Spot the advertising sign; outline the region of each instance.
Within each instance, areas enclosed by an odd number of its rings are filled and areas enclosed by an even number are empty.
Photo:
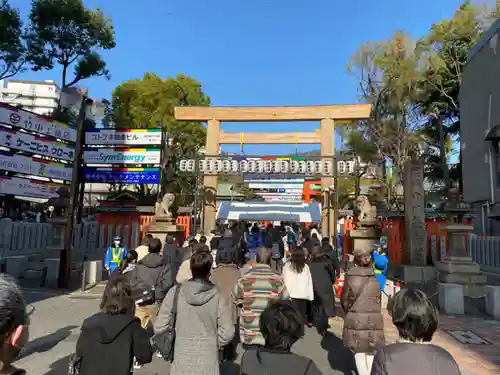
[[[162,145],[162,134],[161,129],[132,129],[128,130],[114,129],[94,129],[85,132],[85,145],[92,145],[115,146],[129,146]]]
[[[15,127],[31,131],[72,142],[76,142],[77,136],[77,130],[70,126],[53,120],[46,117],[35,114],[31,112],[4,104],[0,103],[0,122]]]
[[[5,129],[0,129],[0,146],[2,146],[23,151],[56,158],[69,161],[73,161],[75,152],[73,148],[61,143],[29,134],[18,131],[13,131]]]
[[[0,170],[5,170],[13,172],[50,178],[58,179],[66,181],[72,181],[72,166],[58,163],[50,162],[40,159],[32,157],[14,154],[0,152]]]
[[[140,184],[155,184],[159,183],[160,175],[160,168],[100,168],[86,167],[83,171],[85,182],[117,183]]]
[[[0,176],[0,194],[6,194],[49,199],[59,197],[58,191],[63,185],[54,184],[46,182],[26,179],[15,177],[8,177]]]
[[[83,159],[85,164],[159,164],[161,155],[160,149],[102,149],[89,149],[84,151]]]

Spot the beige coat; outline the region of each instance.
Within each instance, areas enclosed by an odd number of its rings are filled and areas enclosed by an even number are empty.
[[[182,262],[179,268],[176,278],[176,283],[180,284],[192,278],[192,274],[190,268],[190,257]]]
[[[149,247],[146,245],[139,245],[135,250],[138,254],[138,261],[139,261],[146,256],[149,252]]]

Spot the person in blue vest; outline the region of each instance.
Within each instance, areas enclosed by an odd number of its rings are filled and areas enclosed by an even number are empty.
[[[372,263],[373,267],[376,277],[380,284],[381,291],[384,291],[387,277],[387,271],[389,263],[389,260],[386,254],[386,250],[382,245],[378,243],[374,245],[374,250],[372,253],[372,258],[373,262]]]
[[[122,245],[121,236],[116,236],[113,242],[113,246],[111,246],[107,249],[104,264],[105,268],[109,274],[113,273],[116,269],[120,267],[121,263],[127,258],[128,250]]]

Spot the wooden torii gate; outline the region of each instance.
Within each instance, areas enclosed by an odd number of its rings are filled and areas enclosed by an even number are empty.
[[[277,107],[175,107],[174,116],[178,121],[198,121],[207,122],[206,154],[210,156],[218,155],[221,144],[241,144],[243,138],[244,144],[320,144],[320,152],[322,157],[333,158],[335,149],[335,122],[342,123],[365,119],[370,116],[371,106],[367,104],[360,104],[356,105],[341,105]],[[320,131],[298,133],[226,133],[220,130],[220,124],[224,122],[231,122],[320,121]],[[204,230],[207,234],[215,227],[216,211],[216,194],[208,194],[206,198],[204,209]],[[328,217],[327,204],[323,204],[322,223],[323,236],[334,232],[333,210],[330,210],[330,220]],[[216,192],[217,186],[217,176],[208,175],[204,177],[204,188]],[[333,177],[322,177],[322,190],[329,188],[334,184]],[[330,229],[327,227],[330,222]]]

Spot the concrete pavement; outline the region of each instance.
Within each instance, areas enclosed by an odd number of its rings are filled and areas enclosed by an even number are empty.
[[[96,289],[85,293],[62,294],[41,290],[25,290],[26,301],[35,309],[31,317],[30,342],[15,365],[27,370],[28,374],[43,375],[66,375],[68,358],[73,353],[79,333],[79,326],[85,318],[98,311],[99,299],[102,289]],[[449,350],[459,364],[463,375],[500,375],[500,322],[467,316],[457,317],[441,316],[440,329],[435,338],[434,343]],[[352,355],[343,348],[341,341],[342,322],[338,321],[334,324],[328,337],[323,339],[312,329],[307,329],[306,336],[295,345],[293,352],[312,358],[324,374],[350,374],[354,367]],[[142,369],[134,372],[138,375],[155,375],[168,374],[168,364],[160,359],[154,358],[153,363],[147,365]],[[397,333],[390,320],[390,316],[385,316],[386,338],[388,342],[394,342],[397,338]],[[239,374],[239,359],[233,364],[226,364],[221,369],[223,375]]]

